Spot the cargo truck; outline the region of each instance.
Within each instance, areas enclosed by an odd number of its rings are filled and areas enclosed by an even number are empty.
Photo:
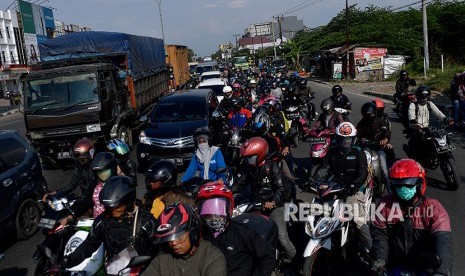
[[[174,88],[182,86],[190,80],[189,68],[188,57],[188,50],[187,46],[177,45],[165,45],[166,59],[167,64],[172,67],[174,76],[173,83]]]
[[[153,105],[168,89],[168,71],[165,62],[165,53],[162,39],[110,32],[78,32],[47,40],[39,45],[41,60],[23,80],[24,108],[24,116],[27,136],[45,164],[60,167],[72,160],[72,147],[76,141],[84,137],[91,138],[97,145],[102,145],[111,138],[119,137],[132,144],[132,132],[138,129],[143,123],[143,116],[147,114]]]

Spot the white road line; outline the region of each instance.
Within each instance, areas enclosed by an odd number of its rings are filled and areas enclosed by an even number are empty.
[[[8,125],[13,124],[17,122],[21,122],[23,120],[16,120],[6,123],[1,124],[3,125]]]

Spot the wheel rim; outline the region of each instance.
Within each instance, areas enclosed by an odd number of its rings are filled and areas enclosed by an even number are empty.
[[[39,214],[37,212],[36,206],[33,206],[33,203],[29,203],[22,208],[22,212],[20,213],[19,222],[21,229],[23,232],[28,233],[34,231],[37,227],[39,218]]]

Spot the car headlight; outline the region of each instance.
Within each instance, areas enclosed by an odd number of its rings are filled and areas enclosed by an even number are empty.
[[[89,124],[91,125],[86,125],[86,130],[88,133],[91,132],[96,132],[101,131],[101,127],[100,124]]]
[[[139,137],[139,142],[143,144],[149,145],[151,144],[149,138],[146,136],[145,131],[141,131]]]

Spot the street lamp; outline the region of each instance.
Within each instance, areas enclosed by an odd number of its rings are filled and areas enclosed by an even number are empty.
[[[161,6],[162,0],[156,0],[157,6],[158,4],[159,12],[160,19],[161,25],[162,37],[165,44],[165,38],[163,24],[162,15]]]

